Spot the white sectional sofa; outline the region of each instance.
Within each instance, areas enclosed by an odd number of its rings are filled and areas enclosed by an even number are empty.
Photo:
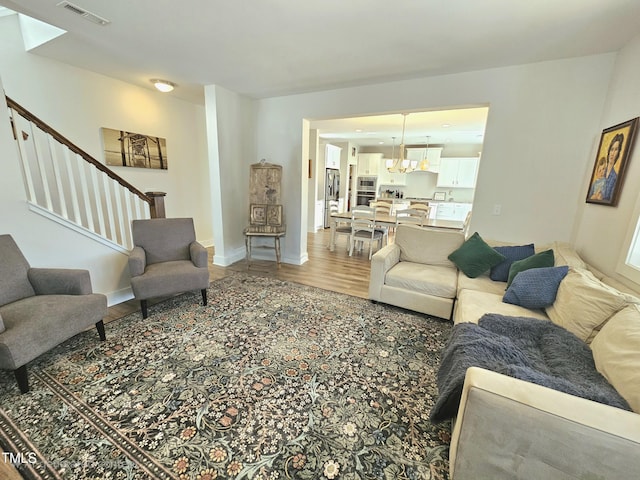
[[[585,263],[570,245],[557,242],[550,245],[536,246],[535,251],[553,250],[556,266],[568,265],[568,273],[560,283],[555,300],[548,308],[534,310],[503,302],[507,283],[490,279],[488,272],[475,278],[469,278],[459,270],[455,277],[455,306],[452,317],[455,325],[466,322],[476,323],[486,313],[535,318],[550,321],[572,332],[590,346],[597,369],[629,404],[632,411],[623,410],[480,368],[469,368],[466,373],[458,415],[454,421],[450,451],[450,470],[452,480],[480,479],[617,479],[640,478],[640,294],[604,275]],[[437,258],[442,259],[442,251],[454,245],[448,232],[432,231],[426,233],[402,225],[397,232],[401,244],[387,246],[373,256],[370,286],[371,299],[447,318],[447,310],[434,310],[433,292],[448,290],[452,282],[449,276],[438,277],[442,288],[431,286],[426,308],[412,308],[423,293],[396,290],[416,290],[414,278],[421,278],[418,265],[393,272],[403,261],[428,259],[429,251],[438,252]],[[411,276],[404,284],[397,278],[392,280],[394,291],[387,283],[387,277],[411,270]],[[420,245],[418,258],[404,248],[413,249]],[[432,275],[428,264],[423,271],[424,276]],[[412,299],[403,305],[404,299]]]

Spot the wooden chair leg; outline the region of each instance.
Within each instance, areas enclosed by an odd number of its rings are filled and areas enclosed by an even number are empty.
[[[13,371],[20,390],[23,394],[28,392],[29,390],[28,377],[26,364]]]
[[[98,332],[99,333],[99,337],[101,341],[105,341],[106,337],[105,328],[103,320],[101,320],[95,324]]]
[[[208,305],[207,304],[207,291],[206,289],[202,289],[201,291],[203,303],[204,306]]]
[[[141,300],[140,302],[143,319],[146,319],[148,316],[148,305],[147,300]]]

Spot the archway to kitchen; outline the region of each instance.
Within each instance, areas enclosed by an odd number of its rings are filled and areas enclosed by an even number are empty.
[[[318,232],[329,227],[327,211],[330,201],[338,201],[340,211],[347,211],[353,206],[381,197],[394,198],[394,203],[403,204],[400,200],[419,199],[432,203],[432,217],[447,219],[464,218],[472,206],[475,193],[475,182],[480,161],[489,108],[486,104],[425,111],[386,112],[381,114],[340,118],[314,119],[309,121],[309,140],[308,189],[307,232]],[[405,161],[403,166],[400,156],[402,142]]]

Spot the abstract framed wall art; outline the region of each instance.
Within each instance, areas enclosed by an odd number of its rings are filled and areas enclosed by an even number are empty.
[[[586,198],[586,202],[611,206],[616,206],[622,189],[626,169],[634,143],[638,120],[637,117],[625,122],[603,130],[597,152]]]
[[[166,139],[158,137],[131,132],[106,128],[101,129],[106,166],[117,166],[168,170],[168,162],[166,146]]]

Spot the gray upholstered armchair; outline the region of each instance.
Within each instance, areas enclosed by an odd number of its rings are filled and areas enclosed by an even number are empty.
[[[207,289],[209,285],[208,256],[206,249],[196,241],[193,220],[189,218],[157,218],[146,220],[133,220],[132,225],[132,233],[134,245],[129,257],[129,266],[132,288],[135,298],[140,301],[143,318],[148,316],[148,299],[166,296],[193,290],[201,289],[203,304],[207,304]]]
[[[29,389],[26,365],[32,360],[59,344],[95,324],[101,340],[105,340],[103,318],[107,313],[107,301],[105,295],[92,293],[90,276],[88,270],[41,268],[31,268],[24,256],[10,235],[0,235],[0,369],[13,370],[20,389],[25,394]]]

